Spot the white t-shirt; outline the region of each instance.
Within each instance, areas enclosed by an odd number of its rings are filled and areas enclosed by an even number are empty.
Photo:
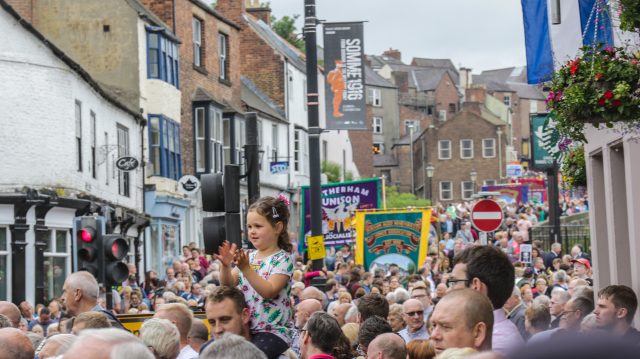
[[[196,359],[198,358],[198,354],[193,348],[188,345],[187,345],[181,349],[177,358],[175,359]]]

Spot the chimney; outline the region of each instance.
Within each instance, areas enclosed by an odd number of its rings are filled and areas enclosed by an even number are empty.
[[[401,61],[401,53],[399,50],[391,48],[389,48],[389,50],[384,51],[383,56],[387,56],[391,58],[393,58],[399,61]]]
[[[469,101],[463,103],[463,107],[462,110],[474,113],[478,115],[481,115],[481,107],[480,109],[481,103],[479,102],[469,102]]]
[[[217,0],[215,10],[222,14],[222,15],[230,20],[240,24],[245,23],[242,21],[242,16],[245,11],[245,0],[222,0]],[[252,0],[246,0],[250,2]]]
[[[472,70],[471,68],[461,67],[459,71],[460,75],[460,86],[465,89],[467,89],[471,87],[472,83]]]
[[[466,88],[465,91],[465,101],[467,102],[471,102],[484,103],[485,101],[486,95],[486,91],[484,88],[480,87],[475,87],[471,88]]]
[[[408,93],[408,72],[395,71],[393,73],[392,71],[392,76],[394,84],[398,87],[398,92],[401,93]]]
[[[248,13],[261,20],[265,23],[271,28],[271,8],[267,7],[261,7],[259,1],[255,0],[246,0],[245,4],[246,10]]]

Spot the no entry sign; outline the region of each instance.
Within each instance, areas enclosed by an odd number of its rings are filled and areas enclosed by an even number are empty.
[[[480,231],[487,232],[491,232],[497,230],[503,222],[503,211],[499,204],[493,200],[485,199],[476,203],[471,210],[471,220],[474,227]]]

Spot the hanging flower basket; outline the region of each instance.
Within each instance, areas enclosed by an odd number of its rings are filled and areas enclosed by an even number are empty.
[[[580,145],[570,148],[567,152],[562,161],[562,170],[564,181],[572,187],[587,186],[586,171],[586,166],[584,154],[584,147]]]
[[[628,54],[623,48],[582,47],[582,55],[570,61],[556,72],[551,81],[549,94],[546,103],[556,122],[556,127],[562,136],[580,142],[586,142],[583,131],[585,122],[598,127],[603,124],[610,128],[617,122],[623,122],[626,127],[637,128],[640,123],[640,52],[633,54]]]

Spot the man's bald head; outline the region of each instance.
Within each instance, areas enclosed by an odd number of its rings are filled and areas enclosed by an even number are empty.
[[[0,331],[0,346],[2,349],[0,352],[0,359],[30,359],[34,358],[35,353],[30,339],[20,330],[15,328],[2,328]]]
[[[409,311],[406,309],[410,308],[417,307],[424,307],[424,306],[421,301],[420,301],[417,299],[407,299],[403,304],[403,311],[405,312]]]
[[[386,359],[403,359],[407,358],[406,345],[402,337],[394,333],[385,333],[377,336],[369,345],[367,351],[367,357],[377,357],[378,353],[382,353],[381,358]]]
[[[307,299],[300,302],[297,307],[297,310],[303,310],[309,314],[310,315],[318,311],[321,311],[323,307],[321,302],[315,299]]]
[[[307,299],[315,299],[319,301],[320,303],[324,303],[325,297],[324,293],[317,288],[312,286],[306,288],[302,291],[300,296],[300,300],[303,301]]]
[[[334,316],[340,325],[341,326],[345,324],[345,318],[346,314],[351,307],[352,307],[352,303],[341,303],[336,305],[333,309],[333,313],[329,313],[333,316]]]
[[[6,316],[10,320],[13,327],[18,329],[20,323],[21,315],[19,308],[14,304],[10,302],[6,301],[0,301],[0,313]]]

